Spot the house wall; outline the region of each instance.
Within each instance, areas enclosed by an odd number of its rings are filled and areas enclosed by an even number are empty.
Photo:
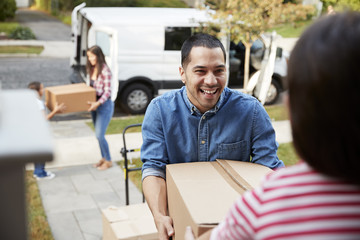
[[[18,8],[25,8],[30,7],[30,1],[32,0],[16,0],[17,9]]]

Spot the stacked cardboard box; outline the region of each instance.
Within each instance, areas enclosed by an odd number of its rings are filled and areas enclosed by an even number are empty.
[[[265,166],[257,164],[238,161],[222,160],[218,160],[214,162],[201,162],[174,164],[167,165],[166,170],[168,202],[169,213],[173,221],[175,232],[175,240],[184,239],[186,225],[191,227],[196,238],[206,231],[211,229],[224,219],[226,214],[237,198],[247,190],[249,190],[259,185],[263,177],[273,171]]]
[[[103,210],[102,209],[103,223],[103,240],[154,240],[158,239],[157,230],[150,209],[146,203],[141,203],[143,204],[138,204],[120,207],[109,207]]]
[[[96,93],[95,89],[83,83],[75,84],[64,85],[49,87],[45,88],[45,101],[47,106],[50,110],[54,109],[56,103],[59,104],[64,103],[66,107],[65,111],[62,113],[80,112],[88,110],[90,106],[87,101],[94,102],[96,101]]]

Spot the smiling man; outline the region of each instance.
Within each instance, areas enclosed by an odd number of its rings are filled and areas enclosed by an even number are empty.
[[[224,159],[244,161],[257,163],[267,166],[273,169],[285,166],[283,162],[279,160],[276,153],[278,145],[275,140],[275,134],[269,117],[260,103],[254,98],[235,90],[225,87],[227,78],[226,65],[226,53],[224,47],[218,39],[206,34],[198,34],[191,37],[184,42],[181,51],[182,56],[179,70],[182,82],[186,85],[178,90],[174,90],[152,100],[147,109],[142,127],[143,143],[141,151],[141,158],[144,164],[142,169],[143,189],[147,202],[153,214],[155,223],[159,233],[159,239],[167,239],[174,234],[171,218],[167,215],[166,181],[165,170],[167,164],[203,161],[213,161],[217,159]]]

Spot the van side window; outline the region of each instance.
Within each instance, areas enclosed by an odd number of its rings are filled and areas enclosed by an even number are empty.
[[[181,50],[181,47],[183,43],[186,39],[192,35],[191,27],[166,27],[165,30],[165,50],[170,50],[177,51]]]
[[[104,32],[98,31],[96,31],[96,44],[101,47],[102,50],[105,56],[110,56],[110,50],[111,36],[108,34]]]

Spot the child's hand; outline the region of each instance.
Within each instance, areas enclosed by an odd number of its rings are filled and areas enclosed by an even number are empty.
[[[66,109],[66,107],[64,103],[62,103],[60,104],[56,103],[54,108],[54,112],[57,113],[61,113],[65,111]]]

